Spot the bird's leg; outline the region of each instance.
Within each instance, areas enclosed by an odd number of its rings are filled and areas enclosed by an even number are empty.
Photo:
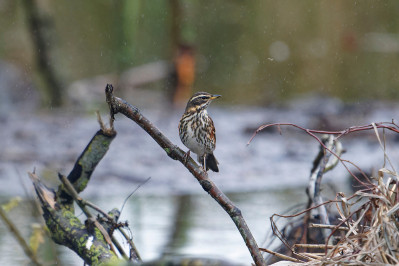
[[[185,155],[183,157],[183,161],[184,165],[186,165],[188,161],[188,159],[190,156],[190,151],[189,149],[187,153],[185,153]]]
[[[206,161],[206,154],[204,154],[203,159],[203,161],[202,166],[204,171],[207,172]]]

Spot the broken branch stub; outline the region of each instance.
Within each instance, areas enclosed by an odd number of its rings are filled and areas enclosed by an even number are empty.
[[[115,137],[117,133],[113,130],[108,130],[100,129],[93,137],[89,143],[76,161],[73,169],[67,177],[70,182],[78,193],[82,192],[86,187],[89,181],[94,170],[98,164],[105,155],[108,150],[110,145],[112,141]],[[71,209],[73,208],[73,199],[66,188],[61,184],[57,192],[57,197],[64,205],[68,204]]]

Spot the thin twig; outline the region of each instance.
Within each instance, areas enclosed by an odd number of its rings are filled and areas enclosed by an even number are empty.
[[[121,255],[128,261],[128,257],[122,247],[116,239],[117,238],[111,237],[109,236],[108,232],[104,229],[102,225],[98,223],[95,219],[95,216],[91,214],[91,213],[86,207],[86,206],[83,201],[78,194],[71,183],[69,182],[68,178],[63,175],[59,174],[60,179],[67,189],[69,193],[79,206],[88,218],[94,221],[94,225],[100,230],[108,244],[109,244],[111,250],[116,254],[116,252],[112,244],[113,242]],[[112,242],[110,241],[112,238]]]
[[[129,244],[131,249],[131,259],[132,259],[136,261],[142,261],[140,254],[137,249],[132,239],[127,234],[123,229],[122,227],[118,227],[117,231],[118,230],[119,231]],[[133,255],[133,259],[132,257]]]
[[[306,252],[301,252],[303,253],[298,253],[305,256],[307,256],[314,259],[319,260],[323,257],[318,255],[318,254]]]
[[[291,257],[285,255],[277,252],[275,252],[265,248],[259,248],[260,250],[268,253],[278,257],[282,259],[287,260],[294,262],[302,263],[305,262],[298,259]]]
[[[305,248],[322,249],[331,249],[335,246],[331,245],[327,245],[327,246],[324,244],[294,244],[293,247],[296,248]]]
[[[152,177],[148,177],[147,179],[140,184],[128,195],[124,201],[120,210],[120,214],[122,214],[123,209],[127,201],[139,188],[147,183],[151,178]]]
[[[332,225],[318,224],[311,223],[310,222],[309,227],[316,228],[326,228],[339,230],[343,230],[347,231],[350,229],[347,227],[341,227],[343,226],[337,227],[336,225]]]
[[[289,215],[287,215],[273,214],[272,217],[277,216],[283,218],[292,218],[300,215],[305,213],[309,211],[317,208],[323,205],[324,205],[337,202],[342,202],[339,200],[329,200],[315,206],[313,206],[295,214]]]
[[[0,216],[3,221],[7,226],[23,249],[25,254],[27,255],[34,264],[40,266],[42,265],[37,259],[34,253],[31,249],[29,245],[28,245],[20,232],[10,219],[8,217],[6,213],[3,208],[3,207],[0,206]]]

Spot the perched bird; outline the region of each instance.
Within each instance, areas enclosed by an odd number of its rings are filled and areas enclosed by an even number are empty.
[[[213,154],[216,144],[216,137],[214,124],[206,109],[211,102],[215,99],[221,97],[221,95],[215,95],[205,92],[197,92],[192,96],[188,102],[184,113],[179,123],[179,135],[182,142],[189,150],[186,156],[190,156],[190,151],[194,152],[198,156],[198,160],[206,171],[210,169],[215,172],[219,172],[218,166],[218,162]]]

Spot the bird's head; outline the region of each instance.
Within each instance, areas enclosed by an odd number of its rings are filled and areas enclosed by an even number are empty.
[[[205,92],[196,92],[190,99],[187,104],[186,108],[186,112],[193,112],[198,111],[205,110],[212,101],[213,100],[217,98],[221,97],[221,95],[213,95],[209,93]]]

